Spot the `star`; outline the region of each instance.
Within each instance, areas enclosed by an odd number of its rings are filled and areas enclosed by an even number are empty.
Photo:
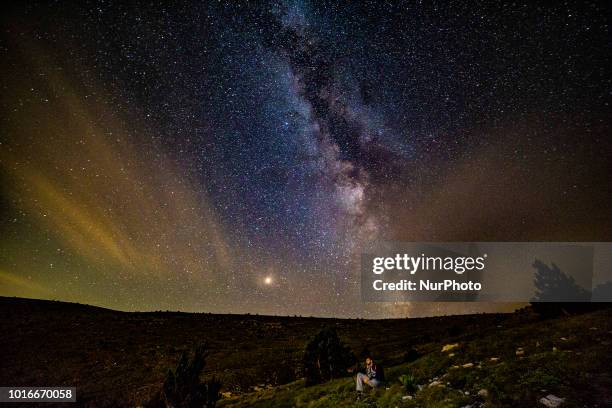
[[[0,199],[4,222],[0,223],[0,295],[79,301],[122,310],[177,310],[352,317],[398,317],[409,313],[436,314],[501,310],[505,305],[397,305],[365,304],[360,297],[360,256],[371,241],[611,241],[612,223],[607,205],[612,197],[608,172],[610,141],[607,10],[603,3],[588,3],[579,12],[562,3],[544,9],[517,4],[471,7],[462,3],[393,5],[357,1],[346,7],[319,1],[274,1],[271,5],[243,2],[188,2],[172,8],[157,4],[137,11],[124,7],[107,8],[99,0],[86,0],[68,8],[52,3],[30,7],[12,7],[2,15],[4,81],[0,151]]]

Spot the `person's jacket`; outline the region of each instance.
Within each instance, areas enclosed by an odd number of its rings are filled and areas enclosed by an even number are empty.
[[[371,365],[366,367],[366,375],[371,379],[375,379],[379,381],[384,381],[384,375],[382,367],[378,366],[376,363],[372,363]]]

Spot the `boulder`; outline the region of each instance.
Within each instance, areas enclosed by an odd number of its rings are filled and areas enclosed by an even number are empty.
[[[540,399],[539,402],[547,407],[554,408],[556,408],[562,405],[565,401],[565,399],[563,398],[558,397],[552,394],[547,395],[547,396]]]

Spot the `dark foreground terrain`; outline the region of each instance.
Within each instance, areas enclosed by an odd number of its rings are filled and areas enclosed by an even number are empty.
[[[169,368],[173,368],[183,351],[191,352],[200,342],[207,341],[211,353],[207,360],[203,380],[216,376],[222,381],[224,396],[219,406],[433,406],[437,407],[474,406],[543,406],[538,400],[550,394],[564,398],[563,407],[612,407],[612,360],[609,349],[612,344],[612,311],[608,309],[543,321],[529,309],[514,313],[389,320],[353,320],[241,315],[217,315],[166,312],[126,313],[77,304],[0,297],[0,386],[76,386],[79,405],[100,406],[139,406],[158,391]],[[359,404],[355,402],[352,378],[339,379],[323,385],[304,387],[301,362],[305,345],[321,328],[334,326],[342,339],[356,354],[366,346],[387,369],[388,386],[368,394]],[[397,379],[408,374],[415,387],[409,392]],[[445,345],[452,345],[452,350],[442,351]]]

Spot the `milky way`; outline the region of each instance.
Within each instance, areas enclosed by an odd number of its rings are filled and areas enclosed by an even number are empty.
[[[0,156],[1,196],[0,295],[68,300],[127,310],[166,310],[377,317],[507,310],[512,304],[367,304],[359,296],[359,265],[362,246],[374,240],[438,241],[611,240],[609,172],[610,93],[607,7],[603,4],[546,7],[457,3],[450,5],[369,2],[341,5],[331,2],[274,2],[257,5],[245,2],[108,4],[99,0],[69,3],[12,5],[2,13],[2,134]]]

